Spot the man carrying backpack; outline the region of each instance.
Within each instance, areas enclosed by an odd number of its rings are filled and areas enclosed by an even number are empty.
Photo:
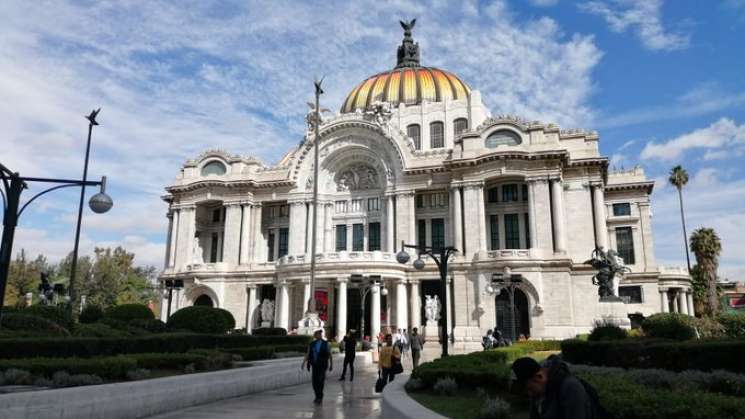
[[[323,330],[318,329],[314,334],[314,341],[310,343],[301,368],[305,367],[309,370],[312,370],[312,384],[315,394],[314,404],[319,404],[322,402],[326,371],[332,371],[332,359],[330,346],[328,342],[323,339]]]
[[[524,386],[531,400],[530,419],[604,419],[608,417],[607,413],[600,404],[597,393],[589,384],[571,374],[567,365],[557,355],[552,355],[541,364],[533,359],[528,357],[518,359],[512,364],[513,378],[517,385]]]

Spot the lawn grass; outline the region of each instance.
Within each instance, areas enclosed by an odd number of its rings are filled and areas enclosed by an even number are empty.
[[[443,396],[430,391],[414,392],[408,393],[409,396],[424,406],[444,416],[454,419],[478,419],[484,400],[476,391],[469,390],[460,392],[453,396]],[[513,405],[512,409],[513,413],[512,418],[517,419],[528,419],[529,412]]]

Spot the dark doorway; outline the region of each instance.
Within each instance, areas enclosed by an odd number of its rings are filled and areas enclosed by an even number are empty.
[[[213,307],[214,305],[213,301],[208,295],[204,294],[202,295],[201,295],[194,301],[194,305],[197,306],[204,306]]]
[[[371,309],[372,293],[369,291],[365,299],[365,312],[364,331],[361,330],[362,326],[362,294],[359,288],[349,288],[347,291],[347,319],[346,330],[354,329],[358,338],[366,336],[370,336],[372,323],[371,325]]]
[[[264,284],[260,286],[260,290],[259,295],[260,295],[259,304],[261,304],[262,303],[264,299],[275,300],[276,293],[276,289],[274,285],[268,284]]]
[[[496,313],[496,328],[502,332],[504,336],[515,342],[520,334],[530,337],[529,310],[527,297],[523,291],[519,289],[515,289],[514,294],[514,318],[513,320],[511,309],[509,292],[504,289],[495,297]],[[512,327],[514,321],[516,336],[513,336]]]

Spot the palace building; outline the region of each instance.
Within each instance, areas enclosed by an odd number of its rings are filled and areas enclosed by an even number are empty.
[[[165,269],[160,280],[183,280],[184,287],[174,291],[172,310],[199,304],[218,306],[233,312],[238,328],[269,326],[293,329],[304,316],[310,296],[309,277],[312,239],[314,144],[319,141],[319,192],[316,239],[316,304],[329,336],[341,336],[347,329],[363,330],[365,336],[375,336],[383,328],[426,327],[425,303],[445,287],[448,328],[456,349],[478,347],[482,333],[497,326],[509,337],[513,322],[518,333],[533,338],[564,338],[587,332],[603,314],[592,267],[586,263],[596,246],[616,250],[630,270],[616,287],[632,325],[639,317],[669,310],[693,315],[691,285],[686,269],[664,267],[655,263],[650,203],[654,182],[646,180],[642,170],[610,171],[607,158],[599,154],[597,132],[560,129],[557,125],[490,113],[481,100],[481,94],[451,71],[420,65],[419,46],[412,38],[410,24],[398,49],[397,65],[353,85],[338,114],[324,116],[318,139],[309,129],[302,143],[271,167],[254,158],[210,150],[184,164],[173,184],[166,188],[169,224]],[[441,283],[436,264],[426,258],[423,270],[395,261],[402,242],[437,247],[452,246],[460,251],[451,259],[447,283]],[[505,271],[521,279],[514,287],[514,317],[507,289],[489,285]],[[164,298],[163,319],[169,302]]]

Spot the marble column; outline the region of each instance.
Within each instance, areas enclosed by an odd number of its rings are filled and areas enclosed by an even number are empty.
[[[408,312],[406,280],[401,279],[396,282],[396,328],[401,329],[408,329],[408,318],[407,314]]]
[[[692,292],[689,290],[686,294],[686,301],[688,310],[688,314],[692,316],[695,316],[695,309]]]
[[[175,265],[177,245],[178,241],[179,224],[179,220],[180,210],[176,209],[172,211],[170,224],[169,235],[169,245],[168,260],[167,267],[174,267]]]
[[[239,256],[239,250],[241,222],[241,208],[239,204],[235,203],[227,203],[226,205],[223,241],[223,262],[231,266],[234,266],[238,264]]]
[[[484,186],[482,182],[477,188],[477,192],[476,199],[477,197],[478,215],[479,237],[479,251],[485,251],[488,249],[487,246],[486,236],[487,238],[486,229],[485,204],[484,193]]]
[[[452,244],[462,255],[463,251],[463,222],[461,200],[461,191],[459,186],[451,188],[451,199],[450,204],[452,208],[453,220],[452,218],[453,230],[453,242]]]
[[[290,202],[290,226],[289,233],[288,254],[294,256],[300,255],[305,253],[305,229],[307,221],[306,202]]]
[[[604,193],[602,185],[592,185],[592,193],[594,209],[594,220],[596,243],[598,247],[601,247],[607,250],[608,248],[608,238],[605,205]]]
[[[686,297],[684,292],[682,289],[677,291],[677,299],[678,309],[679,313],[683,314],[688,315],[688,310]]]
[[[411,320],[410,322],[411,328],[418,327],[416,328],[421,328],[421,304],[420,293],[419,289],[420,283],[418,280],[409,280],[411,289],[410,296],[410,312]]]
[[[250,247],[250,242],[252,226],[252,207],[248,204],[243,204],[241,207],[241,213],[242,215],[241,222],[239,250],[240,248],[238,264],[244,265],[249,263]]]
[[[257,286],[252,284],[246,286],[247,292],[247,305],[246,320],[245,327],[247,332],[246,333],[250,334],[255,320],[255,316],[257,305]]]
[[[342,336],[346,335],[347,317],[347,278],[337,278],[338,286],[337,300],[336,302],[337,328],[336,332],[337,340],[340,340]]]
[[[370,330],[373,347],[377,349],[378,336],[381,330],[381,313],[380,308],[381,304],[380,293],[380,285],[376,283],[372,285],[369,295],[371,299],[371,306],[370,315],[371,321]]]
[[[540,245],[538,243],[538,238],[536,218],[536,206],[535,185],[535,181],[529,181],[527,185],[528,185],[528,222],[529,234],[530,248],[540,248]]]
[[[193,260],[193,250],[195,239],[195,216],[196,208],[193,206],[180,209],[179,226],[177,248],[177,253],[175,258],[174,267],[178,270],[186,270],[187,265],[191,264]]]
[[[324,214],[325,218],[324,233],[324,248],[326,253],[330,253],[335,251],[335,240],[334,233],[333,216],[334,206],[333,202],[328,204],[324,205]]]
[[[668,301],[667,290],[663,290],[665,289],[659,291],[660,295],[660,298],[661,310],[664,314],[665,313],[669,312],[669,305]]]
[[[310,258],[312,250],[313,236],[313,225],[314,207],[312,201],[307,206],[307,215],[306,219],[307,231],[305,239],[305,248],[306,262],[310,262]],[[322,229],[324,218],[321,216],[319,220],[318,214],[315,214],[317,223],[316,226],[316,252],[321,254],[323,247],[323,240]],[[323,204],[319,203],[318,206],[318,212],[322,214],[323,208]]]
[[[414,191],[409,192],[411,193],[406,194],[406,199],[408,203],[408,214],[409,218],[408,229],[408,243],[412,244],[416,243],[416,195]]]
[[[250,249],[251,253],[250,252],[249,260],[254,263],[260,262],[264,262],[267,260],[266,251],[266,244],[262,229],[262,205],[259,203],[253,205],[253,227],[251,233]]]
[[[563,199],[563,186],[561,180],[557,179],[551,181],[552,205],[552,215],[553,229],[555,248],[555,252],[561,254],[566,254],[567,250],[565,232],[565,223]]]
[[[276,327],[280,327],[289,330],[289,313],[290,305],[288,285],[286,281],[281,281],[279,284],[279,291],[281,298],[281,302],[279,316],[279,321]]]
[[[303,314],[307,313],[311,296],[311,293],[310,284],[309,280],[305,280],[304,282],[303,280],[304,285],[303,302]]]
[[[395,228],[394,213],[395,210],[394,205],[394,198],[392,195],[386,197],[386,248],[387,252],[394,253],[396,252],[396,244],[394,241],[394,226]]]
[[[482,240],[481,235],[485,236],[485,231],[480,230],[482,227],[479,219],[483,211],[478,208],[479,202],[483,203],[483,187],[472,184],[464,186],[464,212],[463,217],[465,221],[465,250],[469,259],[477,254],[480,249]],[[482,194],[482,198],[480,200],[478,194]]]

